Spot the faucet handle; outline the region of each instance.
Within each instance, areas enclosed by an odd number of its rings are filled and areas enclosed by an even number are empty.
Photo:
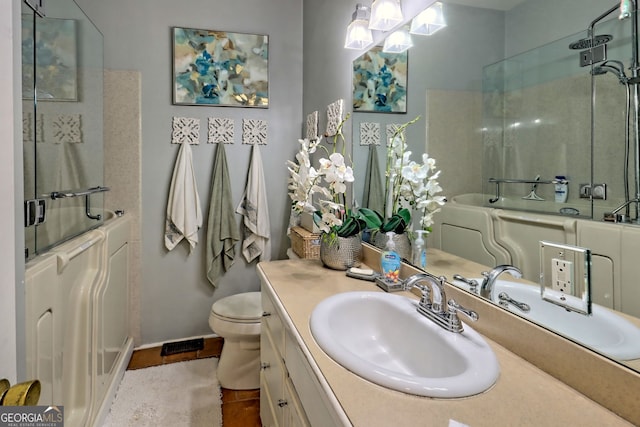
[[[419,302],[419,305],[426,308],[431,308],[431,289],[427,286],[419,284],[415,284],[414,287],[418,288],[421,292],[421,298]]]
[[[475,279],[469,279],[459,274],[454,274],[453,277],[454,280],[458,280],[463,282],[467,284],[470,287],[469,290],[474,293],[477,293],[479,284]]]
[[[479,315],[474,311],[466,308],[457,303],[453,298],[448,301],[448,312],[451,318],[452,317],[458,318],[457,313],[459,312],[465,314],[470,320],[475,322],[479,319]]]

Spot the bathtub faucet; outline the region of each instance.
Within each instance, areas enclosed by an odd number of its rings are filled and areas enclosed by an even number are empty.
[[[489,272],[481,272],[484,277],[483,281],[480,287],[480,295],[483,297],[493,301],[493,290],[495,282],[500,275],[505,272],[509,272],[513,277],[518,278],[522,278],[522,272],[517,267],[510,265],[499,265],[494,268]]]

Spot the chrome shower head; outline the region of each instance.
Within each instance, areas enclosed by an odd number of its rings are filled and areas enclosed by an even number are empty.
[[[629,80],[624,70],[624,64],[620,61],[614,60],[610,60],[604,62],[598,66],[592,67],[591,74],[595,76],[598,75],[603,75],[610,72],[616,75],[622,84],[626,84]]]
[[[580,50],[587,49],[601,45],[607,43],[613,39],[613,35],[606,34],[604,35],[595,35],[593,38],[593,47],[592,44],[592,38],[590,37],[584,38],[570,44],[569,48],[573,50]]]

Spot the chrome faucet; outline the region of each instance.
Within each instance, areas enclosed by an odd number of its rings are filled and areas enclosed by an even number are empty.
[[[421,292],[421,298],[417,307],[417,311],[437,324],[450,332],[460,333],[464,330],[461,322],[458,317],[458,312],[465,314],[471,321],[477,321],[479,317],[476,312],[465,308],[461,306],[452,299],[447,302],[444,286],[446,280],[445,276],[437,277],[427,273],[420,273],[409,277],[403,283],[403,290],[410,290],[414,287],[418,288]],[[422,281],[427,284],[421,284]],[[446,312],[444,305],[446,304]]]
[[[500,275],[505,272],[509,272],[513,277],[518,278],[522,278],[522,273],[517,267],[510,265],[499,265],[494,268],[489,272],[481,272],[484,277],[483,281],[480,287],[480,296],[481,296],[490,300],[493,300],[493,292],[494,284],[498,277]]]

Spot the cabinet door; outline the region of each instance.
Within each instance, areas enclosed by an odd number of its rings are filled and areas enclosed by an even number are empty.
[[[293,386],[290,380],[287,380],[284,389],[284,401],[287,403],[282,407],[283,411],[284,425],[287,427],[310,427],[310,424],[306,417],[304,411]]]
[[[283,426],[282,409],[282,402],[284,399],[284,388],[285,374],[284,367],[280,354],[274,346],[271,334],[269,328],[263,323],[261,333],[261,416],[265,411],[265,418],[269,418],[269,412],[271,412],[274,426]]]
[[[278,427],[281,425],[277,422],[276,411],[272,404],[273,404],[273,400],[268,386],[264,377],[264,372],[261,372],[260,405],[260,414],[261,422],[263,427]]]

